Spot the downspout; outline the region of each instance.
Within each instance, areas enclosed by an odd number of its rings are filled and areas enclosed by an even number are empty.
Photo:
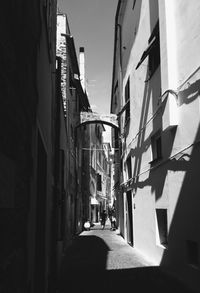
[[[112,102],[114,91],[114,77],[116,66],[115,62],[116,60],[116,53],[117,41],[118,25],[118,21],[119,13],[121,5],[122,0],[119,0],[118,2],[116,14],[115,19],[115,30],[114,43],[114,47],[113,64],[113,69],[112,82],[111,99],[111,106],[110,113],[112,113]]]

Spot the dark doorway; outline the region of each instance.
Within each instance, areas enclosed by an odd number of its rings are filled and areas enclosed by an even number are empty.
[[[46,190],[47,168],[47,157],[45,149],[39,131],[38,133],[38,137],[37,160],[37,192],[36,215],[36,235],[35,258],[35,292],[40,293],[45,293],[45,244],[46,210]]]
[[[127,242],[132,246],[134,246],[133,239],[133,216],[132,199],[132,194],[131,189],[129,192],[128,190],[126,194],[127,200]]]

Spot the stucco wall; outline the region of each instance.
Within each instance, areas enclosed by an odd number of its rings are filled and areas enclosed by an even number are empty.
[[[121,96],[125,105],[125,88],[128,78],[130,78],[130,118],[128,130],[124,132],[125,111],[122,115],[121,122],[122,134],[120,138],[122,142],[123,170],[124,180],[128,179],[126,159],[131,156],[134,181],[132,188],[134,196],[133,201],[133,222],[134,246],[140,250],[155,263],[171,266],[173,271],[186,280],[191,281],[191,285],[198,287],[198,269],[192,268],[187,259],[187,241],[191,240],[199,243],[199,228],[198,213],[200,207],[197,199],[199,191],[198,175],[199,171],[199,139],[200,132],[199,127],[200,107],[199,103],[200,73],[200,56],[198,52],[200,38],[199,34],[200,28],[199,14],[200,4],[198,0],[189,1],[185,0],[167,0],[165,1],[149,1],[136,1],[135,11],[131,10],[132,1],[128,1],[122,14],[119,18],[122,26],[122,81]],[[135,68],[148,45],[148,40],[159,15],[161,63],[152,77],[148,79],[148,56],[136,70]],[[167,210],[168,242],[168,250],[158,243],[158,238],[156,226],[156,212],[158,208]],[[160,129],[162,141],[162,159],[154,165],[150,163],[152,159],[151,140],[153,134]],[[120,228],[122,233],[126,239],[125,191],[119,201],[124,206],[120,210]],[[119,77],[120,68],[116,67],[115,80]],[[177,116],[176,123],[171,124],[172,114]],[[170,89],[175,90],[168,95],[162,96],[165,91]],[[119,64],[120,54],[116,54],[116,64]],[[139,18],[134,17],[135,12]],[[120,40],[118,39],[118,48]]]

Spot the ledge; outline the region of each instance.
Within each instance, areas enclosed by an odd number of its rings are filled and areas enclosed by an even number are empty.
[[[154,165],[159,162],[162,161],[163,157],[158,157],[160,158],[157,158],[149,162],[150,165]]]

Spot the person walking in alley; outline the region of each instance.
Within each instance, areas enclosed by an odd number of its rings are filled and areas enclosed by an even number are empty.
[[[112,228],[112,208],[109,208],[108,213],[108,215],[110,222]]]
[[[114,213],[111,217],[111,230],[114,231],[116,230],[116,219],[114,215]]]
[[[109,217],[111,225],[111,229],[109,229],[115,231],[116,229],[116,222],[115,211],[113,207],[109,212]]]
[[[101,226],[103,230],[105,228],[106,218],[107,220],[107,215],[106,210],[103,210],[102,214],[101,215]]]

